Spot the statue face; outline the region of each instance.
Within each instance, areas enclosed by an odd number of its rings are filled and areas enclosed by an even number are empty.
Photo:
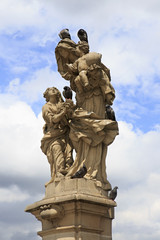
[[[57,95],[57,93],[56,89],[52,88],[50,88],[48,92],[49,97],[50,96]]]
[[[50,101],[53,100],[51,101],[56,103],[57,101],[57,93],[58,93],[56,89],[52,88],[51,87],[48,91],[48,97]]]

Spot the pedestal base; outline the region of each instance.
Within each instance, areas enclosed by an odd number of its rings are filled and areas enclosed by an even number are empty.
[[[80,179],[66,179],[59,182],[55,182],[50,184],[46,187],[46,191],[45,198],[33,204],[26,207],[25,211],[33,214],[36,218],[42,222],[42,231],[37,233],[42,237],[43,240],[112,240],[112,220],[114,217],[114,208],[116,205],[116,203],[108,198],[108,192],[97,186],[97,182],[92,180]]]

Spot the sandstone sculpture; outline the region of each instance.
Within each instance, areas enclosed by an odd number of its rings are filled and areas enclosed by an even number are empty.
[[[114,206],[116,208],[115,195],[107,195],[111,189],[111,186],[107,179],[105,162],[108,145],[112,143],[118,133],[118,126],[114,112],[111,106],[115,97],[115,91],[111,84],[110,71],[101,61],[102,54],[89,51],[88,37],[86,31],[81,28],[78,32],[78,36],[80,40],[77,44],[72,40],[68,29],[63,29],[59,35],[61,39],[56,48],[55,53],[59,72],[64,79],[67,80],[70,86],[65,86],[63,93],[65,100],[63,100],[61,94],[56,87],[47,88],[44,94],[46,102],[42,109],[43,117],[45,121],[45,125],[43,130],[44,135],[41,141],[41,148],[44,154],[46,154],[51,170],[51,180],[46,184],[45,193],[45,198],[26,207],[25,211],[33,214],[42,224],[42,230],[37,233],[45,240],[74,240],[78,239],[87,240],[112,240],[112,219],[114,219]],[[73,103],[71,89],[76,93],[76,104]],[[72,154],[73,148],[77,154],[73,162]]]
[[[51,164],[51,171],[52,181],[57,177],[61,177],[66,175],[66,178],[72,178],[80,170],[84,167],[88,170],[83,178],[96,180],[104,189],[108,183],[106,173],[105,161],[107,152],[107,146],[112,143],[118,133],[118,127],[117,122],[106,118],[106,105],[112,105],[115,95],[115,91],[111,84],[110,74],[109,70],[101,61],[102,54],[94,52],[89,52],[89,49],[87,33],[81,28],[78,33],[80,40],[77,44],[72,41],[68,29],[63,29],[59,35],[63,39],[59,42],[55,50],[58,68],[58,70],[62,77],[69,81],[71,89],[76,92],[76,106],[73,111],[73,101],[71,109],[71,102],[62,103],[63,101],[58,90],[56,90],[60,99],[56,102],[55,100],[51,102],[52,91],[55,91],[55,88],[49,89],[43,96],[49,96],[49,100],[43,108],[43,116],[47,126],[44,138],[42,140],[42,151],[47,155],[49,163]],[[71,142],[76,152],[76,157],[72,167],[72,153]],[[72,113],[68,118],[67,113],[72,109]],[[64,159],[64,152],[67,152],[66,159]]]
[[[42,114],[44,119],[46,123],[44,127],[44,136],[41,142],[41,148],[43,152],[47,155],[48,161],[50,163],[51,173],[51,179],[49,183],[54,181],[57,178],[63,178],[66,174],[69,168],[73,164],[72,153],[72,149],[71,142],[69,138],[69,132],[68,119],[71,114],[73,105],[72,101],[64,102],[58,89],[54,87],[46,89],[44,96],[46,99],[47,103],[43,106],[42,110]]]

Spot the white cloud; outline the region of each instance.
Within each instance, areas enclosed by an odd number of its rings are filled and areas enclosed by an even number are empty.
[[[20,0],[22,1],[16,0],[14,2],[14,4],[12,0],[7,0],[5,1],[1,1],[0,4],[0,29],[4,31],[5,30],[9,32],[14,30],[15,32],[15,29],[25,27],[29,25],[32,26],[34,26],[38,24],[41,24],[41,20],[40,15],[41,15],[40,10],[41,10],[41,6],[40,2],[30,0],[26,2],[25,0]]]
[[[12,185],[9,189],[1,188],[0,189],[0,202],[12,202],[23,201],[29,199],[29,195],[28,194],[21,191],[18,187],[13,185],[13,187]]]
[[[1,162],[1,166],[0,173],[16,174],[16,173],[21,175],[28,176],[39,175],[40,169],[43,169],[42,175],[45,175],[48,170],[47,167],[47,161],[43,155],[40,149],[40,141],[42,137],[42,130],[43,122],[41,116],[36,117],[32,110],[26,103],[18,101],[13,101],[15,102],[9,104],[7,103],[0,106],[0,129],[1,133],[0,138],[1,146],[0,144]]]
[[[116,218],[114,221],[115,240],[120,236],[124,236],[125,240],[129,234],[129,230],[136,231],[139,229],[143,230],[147,227],[154,227],[155,231],[155,237],[158,237],[159,217],[160,210],[159,205],[159,193],[160,168],[159,158],[160,152],[158,145],[160,134],[158,125],[153,131],[145,133],[138,130],[134,131],[131,124],[119,122],[120,134],[109,148],[107,159],[107,166],[108,178],[111,183],[119,186],[117,201],[118,205],[116,212]],[[10,173],[22,174],[25,176],[49,176],[50,175],[48,162],[46,158],[40,150],[39,146],[42,135],[42,128],[43,122],[40,116],[36,117],[30,107],[25,102],[15,102],[8,105],[8,102],[5,107],[1,106],[0,109],[1,115],[0,119],[1,135],[1,144],[0,148],[1,158],[1,172],[8,174]],[[28,194],[25,193],[17,187],[11,185],[10,189],[1,189],[2,201],[6,200],[7,196],[9,196],[8,201],[23,201],[28,198]],[[125,229],[126,223],[129,228],[126,233],[122,233],[121,228]],[[139,240],[139,235],[132,233],[135,240]],[[144,235],[143,239],[147,239]]]
[[[144,94],[159,97],[158,91],[159,85],[154,83],[154,78],[156,74],[160,74],[159,62],[160,60],[160,54],[158,46],[160,38],[159,30],[158,11],[160,7],[159,1],[141,1],[141,3],[137,0],[133,2],[123,1],[106,1],[102,0],[100,5],[98,2],[82,1],[78,2],[70,1],[33,1],[22,1],[16,0],[13,6],[10,0],[7,0],[4,4],[3,0],[0,4],[3,11],[1,22],[3,29],[9,29],[13,28],[15,33],[18,31],[24,35],[26,27],[30,27],[30,39],[32,43],[35,42],[39,45],[45,45],[48,40],[59,42],[58,34],[61,29],[65,27],[70,27],[71,33],[75,41],[79,41],[76,35],[78,28],[83,27],[87,29],[89,36],[89,40],[92,51],[101,51],[104,63],[110,68],[114,83],[117,85],[124,84],[132,85],[134,94],[138,86]],[[34,61],[33,53],[30,53],[32,61]],[[19,70],[24,70],[25,66],[21,66]],[[73,27],[73,15],[75,18]],[[151,95],[149,89],[153,89]],[[8,13],[11,17],[7,19]],[[10,55],[7,50],[7,56],[11,56]],[[96,21],[91,20],[96,18]],[[67,23],[67,26],[63,23]]]
[[[125,1],[106,0],[96,1],[65,1],[17,0],[0,1],[0,34],[7,37],[3,39],[0,54],[6,63],[11,72],[15,74],[5,90],[6,94],[0,95],[0,142],[1,174],[22,176],[31,178],[50,177],[49,165],[45,156],[40,149],[43,121],[40,114],[37,118],[28,104],[39,103],[46,88],[54,85],[61,90],[68,82],[62,79],[59,73],[53,71],[51,67],[55,62],[54,53],[42,53],[41,56],[32,49],[36,46],[46,46],[48,40],[55,45],[59,42],[58,32],[63,28],[68,27],[74,40],[78,41],[76,33],[79,28],[84,28],[88,32],[91,51],[97,51],[103,54],[102,60],[111,70],[112,84],[120,90],[117,94],[118,101],[125,104],[117,104],[116,108],[132,118],[138,120],[140,111],[142,118],[145,111],[151,112],[138,100],[133,102],[133,99],[127,97],[140,95],[150,101],[159,99],[160,86],[158,80],[160,73],[160,52],[159,48],[160,34],[160,27],[159,16],[160,4],[159,0]],[[160,130],[160,125],[151,131],[144,133],[125,122],[120,122],[120,134],[109,148],[107,159],[107,168],[108,178],[112,185],[119,185],[117,201],[118,205],[114,222],[114,239],[147,240],[151,239],[158,240],[160,236],[160,217],[159,197],[160,165],[159,160],[160,152],[159,148]],[[8,189],[0,189],[3,199],[9,203],[26,201],[28,195],[18,187],[12,186]],[[5,224],[5,229],[9,229],[5,240],[11,239],[14,233],[21,231],[18,225],[13,227]],[[24,224],[22,232],[29,231],[33,226]],[[126,97],[122,91],[122,86],[128,88]],[[160,111],[158,100],[154,111]],[[26,74],[24,79],[19,76],[22,72]],[[144,121],[149,120],[150,115]],[[134,110],[139,109],[138,113]]]
[[[13,72],[16,73],[23,73],[27,71],[27,67],[23,66],[14,66],[12,69]]]
[[[13,80],[9,82],[8,91],[10,93],[16,95],[18,95],[18,90],[20,82],[20,79],[18,78],[17,78],[13,79]]]
[[[159,75],[160,69],[158,64],[159,60],[159,49],[157,49],[157,45],[160,38],[157,34],[159,27],[158,21],[155,25],[154,19],[150,18],[148,20],[146,15],[146,22],[140,23],[139,21],[140,26],[134,29],[130,29],[125,33],[117,27],[117,29],[113,31],[109,31],[108,33],[98,46],[99,46],[99,50],[103,55],[103,61],[108,65],[111,70],[112,77],[114,82],[118,85],[125,84],[123,85],[129,84],[133,86],[142,86],[142,89],[153,89],[154,85],[154,78],[157,72]],[[128,19],[125,20],[128,21]]]
[[[146,179],[150,173],[160,171],[158,170],[159,164],[159,158],[160,150],[158,145],[160,134],[159,130],[155,130],[145,133],[145,134],[138,130],[137,131],[133,130],[132,125],[129,125],[124,122],[120,122],[119,125],[120,131],[120,135],[116,139],[114,143],[109,147],[109,153],[108,159],[112,159],[109,163],[110,174],[114,176],[119,176],[121,180],[123,179],[127,179],[126,185],[138,182]]]
[[[6,87],[6,92],[7,92],[16,96],[20,99],[23,100],[27,101],[29,103],[37,102],[38,100],[42,99],[43,95],[43,93],[46,89],[46,88],[54,86],[57,87],[62,93],[63,88],[65,85],[69,85],[69,82],[63,79],[58,72],[55,72],[48,67],[47,67],[40,69],[33,73],[30,78],[21,83],[19,78],[14,79],[10,82],[8,87]]]
[[[138,130],[134,131],[132,125],[124,122],[119,122],[120,134],[115,141],[109,148],[107,159],[107,166],[108,178],[111,182],[113,186],[118,185],[118,195],[117,199],[118,206],[116,210],[116,217],[114,221],[114,239],[117,240],[120,238],[126,239],[132,234],[132,239],[137,240],[141,237],[141,239],[149,239],[143,232],[148,228],[147,233],[150,239],[157,239],[160,235],[159,233],[160,209],[159,205],[160,197],[159,183],[160,179],[160,164],[159,160],[160,150],[158,144],[159,144],[160,132],[158,127],[152,131],[145,133],[145,134]],[[152,238],[152,229],[154,229],[154,238]]]
[[[15,222],[11,225],[7,224],[4,224],[2,221],[0,225],[1,238],[4,240],[12,240],[10,239],[17,240],[22,240],[22,239],[26,240],[30,239],[31,240],[39,240],[40,238],[38,237],[36,232],[38,232],[40,228],[39,223],[38,221],[33,221],[30,219],[27,220],[29,221],[24,223],[20,221],[18,225],[14,224]],[[34,232],[32,231],[31,233],[30,229],[31,229],[34,228]],[[7,232],[6,230],[7,228]]]

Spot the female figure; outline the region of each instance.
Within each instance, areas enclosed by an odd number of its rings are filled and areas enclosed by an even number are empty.
[[[106,159],[108,145],[112,143],[118,133],[118,126],[117,122],[105,118],[105,114],[106,104],[111,105],[114,98],[114,93],[110,85],[110,81],[105,73],[101,68],[97,67],[90,70],[89,74],[90,90],[83,91],[82,93],[76,91],[77,108],[75,111],[70,124],[70,137],[77,154],[75,161],[69,171],[68,176],[73,176],[85,165],[87,172],[84,178],[94,180],[104,188],[109,190],[110,186],[107,180],[105,159]]]
[[[78,57],[80,43],[81,49],[88,44],[88,39],[86,36],[85,31],[80,31],[84,37],[80,37],[81,40],[77,46],[69,49],[64,43],[63,46],[63,50],[67,55],[75,53],[76,60],[68,61],[68,59],[59,54],[57,60],[58,67],[64,69],[66,74],[70,73],[70,86],[76,93],[76,103],[77,109],[75,110],[70,123],[70,138],[76,151],[76,158],[67,175],[69,177],[77,176],[76,173],[85,166],[87,170],[87,172],[84,177],[85,178],[94,180],[105,189],[109,189],[110,185],[107,180],[105,162],[108,145],[112,143],[118,133],[118,126],[117,122],[106,118],[106,105],[112,105],[115,97],[115,91],[111,84],[110,74],[109,70],[101,61],[101,55],[96,53],[84,53]],[[77,82],[82,85],[81,89],[78,89],[78,85],[76,86]],[[86,88],[84,83],[85,79],[87,87]],[[61,75],[66,79],[62,73]]]
[[[73,162],[72,155],[72,150],[71,143],[69,139],[69,135],[68,116],[71,112],[71,102],[64,102],[58,89],[54,87],[48,89],[44,92],[44,96],[46,99],[46,103],[42,109],[42,115],[46,123],[44,127],[44,135],[41,141],[41,148],[45,155],[47,155],[48,161],[50,163],[51,173],[51,179],[49,183],[54,181],[57,178],[63,178],[68,171]]]

